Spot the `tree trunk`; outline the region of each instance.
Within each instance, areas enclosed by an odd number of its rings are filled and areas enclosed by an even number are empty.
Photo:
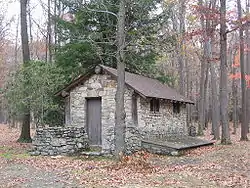
[[[238,19],[240,23],[239,33],[240,41],[240,62],[241,76],[241,80],[242,98],[242,103],[241,128],[241,139],[239,140],[248,140],[247,136],[248,132],[248,126],[246,120],[247,101],[246,98],[246,85],[245,72],[244,55],[244,38],[243,33],[242,22],[241,20],[242,16],[241,1],[239,0],[237,0],[238,12]]]
[[[231,144],[230,137],[229,129],[228,114],[228,82],[227,61],[227,43],[226,22],[226,0],[220,0],[221,5],[220,6],[220,70],[221,68],[220,75],[220,108],[221,118],[222,132],[221,143],[224,144]]]
[[[212,126],[214,138],[212,139],[217,140],[221,139],[220,138],[219,129],[219,105],[217,89],[216,74],[215,70],[215,66],[214,62],[211,61],[210,64],[211,81],[212,99]],[[209,53],[212,60],[213,44],[212,46],[213,41],[211,40],[209,44]]]
[[[126,113],[125,115],[124,103],[125,81],[125,62],[124,58],[125,36],[125,17],[126,15],[125,0],[121,0],[119,6],[118,18],[117,29],[117,37],[116,35],[117,43],[117,52],[116,56],[117,64],[117,82],[116,103],[115,124],[115,155],[118,159],[125,151],[125,132],[126,126],[125,121]]]
[[[48,0],[48,19],[47,34],[47,42],[48,58],[48,62],[51,63],[52,61],[52,46],[51,48],[52,40],[52,36],[51,21],[51,0]]]
[[[204,92],[204,118],[205,119],[203,129],[206,129],[208,125],[208,109],[209,99],[208,95],[209,83],[209,71],[208,62],[209,64],[208,60],[209,58],[208,49],[207,50],[207,57],[206,66],[205,77]],[[207,46],[208,48],[208,43],[207,42]]]
[[[205,81],[206,67],[206,41],[203,46],[203,57],[201,63],[201,68],[200,83],[199,108],[199,120],[198,131],[198,135],[202,135],[204,134],[203,131],[205,123],[205,106],[204,108],[205,100]],[[205,32],[205,25],[203,13],[201,13],[201,22],[202,28]],[[203,6],[203,0],[199,0],[199,6]]]
[[[187,95],[186,95],[189,100],[191,97],[191,92],[192,92],[191,88],[190,73],[189,68],[187,64],[187,61],[185,64],[186,69],[187,83],[187,88],[186,92],[187,90]],[[186,117],[186,122],[188,129],[191,125],[190,126],[191,120],[191,109],[190,104],[185,105],[187,106],[186,109],[187,114]]]
[[[248,26],[246,29],[246,38],[247,50],[248,48],[247,52],[246,67],[246,73],[248,76],[249,78],[250,74],[250,50],[249,52],[250,46],[250,35]],[[249,133],[249,128],[250,118],[249,113],[250,115],[250,80],[248,80],[248,83],[246,89],[247,104],[247,108],[246,113],[247,113],[246,120],[248,127],[248,131]],[[249,17],[249,10],[250,4],[250,0],[247,0],[246,3],[246,13]]]
[[[55,44],[54,54],[56,52],[57,38],[57,24],[56,20],[57,16],[57,0],[54,0],[54,46]],[[60,16],[59,14],[58,16]]]
[[[178,51],[179,51],[178,57],[179,73],[179,90],[180,94],[185,95],[185,91],[184,76],[184,53],[185,55],[184,48],[184,42],[185,24],[185,12],[186,14],[185,0],[182,0],[179,2],[180,6],[179,13],[180,31],[180,40],[179,47]]]
[[[30,2],[29,4],[30,0],[28,0],[27,7],[28,5],[28,13],[29,27],[29,37],[30,41],[29,41],[31,45],[30,48],[31,48],[30,53],[31,59],[33,56],[32,45],[33,41],[32,30],[32,22],[31,11]]]
[[[27,0],[21,0],[20,3],[20,10],[21,28],[21,37],[22,45],[23,63],[25,64],[29,62],[30,60],[30,54],[28,40],[27,21]],[[20,142],[31,142],[30,129],[30,111],[29,106],[28,104],[24,110],[24,114],[22,122],[22,129],[20,137],[18,140]]]
[[[199,94],[200,96],[199,89],[199,79],[196,79],[195,84],[196,89],[195,87],[196,91],[196,103],[195,107],[196,111],[196,122],[197,120],[199,124],[200,119],[199,118],[200,116],[199,115],[200,101],[199,103],[200,99],[200,98]],[[198,71],[196,71],[196,75],[199,75]]]
[[[231,134],[236,134],[237,129],[238,125],[237,110],[237,104],[238,104],[237,100],[238,102],[237,97],[238,97],[237,90],[238,87],[237,86],[236,79],[233,79],[232,82],[232,94],[233,110],[232,118],[233,120],[233,133]],[[236,67],[232,67],[232,75],[235,75],[236,73]],[[237,55],[237,51],[236,54],[234,55]]]
[[[14,54],[15,58],[14,56],[15,60],[15,72],[17,70],[18,66],[18,46],[20,45],[18,45],[19,27],[18,28],[20,21],[19,23],[19,18],[18,16],[17,26],[16,24],[16,29],[15,44],[15,53]]]

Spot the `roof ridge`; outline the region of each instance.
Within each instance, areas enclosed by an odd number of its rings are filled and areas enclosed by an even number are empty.
[[[142,74],[130,72],[125,70],[125,73],[133,74],[134,75],[143,76],[143,77],[155,80],[159,81],[155,78],[153,77],[146,76]],[[100,64],[100,66],[113,69],[116,71],[117,71],[117,69],[112,67],[107,66],[102,64]]]
[[[171,87],[166,85],[158,80],[154,78],[149,77],[139,74],[133,73],[126,71],[125,72],[125,83],[135,91],[143,97],[156,98],[163,99],[180,102],[193,104],[195,103],[186,97],[181,95],[178,91]],[[64,91],[68,92],[78,85],[83,83],[84,82],[91,76],[95,73],[94,72],[92,68],[89,72],[73,81],[61,90],[54,95],[58,95],[57,96],[61,95],[63,91]],[[99,66],[109,74],[117,78],[118,74],[117,69],[104,65],[100,64],[97,66]]]

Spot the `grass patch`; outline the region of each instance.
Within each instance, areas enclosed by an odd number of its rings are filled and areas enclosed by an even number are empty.
[[[30,155],[25,151],[20,151],[14,148],[5,146],[0,146],[0,157],[7,159],[11,159],[15,158],[22,159],[28,158]]]
[[[19,153],[21,154],[16,154],[15,157],[19,159],[26,159],[30,157],[31,156],[27,153]]]
[[[1,157],[5,159],[13,159],[13,154],[11,153],[1,153],[0,156]]]
[[[15,159],[13,158],[18,159],[26,159],[30,157],[31,156],[27,153],[25,153],[17,154],[9,152],[3,152],[5,153],[1,153],[0,156],[1,157],[7,159]]]

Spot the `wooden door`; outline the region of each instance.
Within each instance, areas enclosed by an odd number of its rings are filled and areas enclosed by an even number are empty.
[[[87,100],[87,130],[90,143],[90,145],[99,146],[101,146],[101,130],[102,132],[101,125],[101,98],[90,98],[88,99]]]

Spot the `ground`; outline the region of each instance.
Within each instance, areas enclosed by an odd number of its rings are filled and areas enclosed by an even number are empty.
[[[187,188],[192,187],[209,187],[213,188],[220,187],[234,187],[245,188],[250,187],[250,142],[239,142],[239,135],[232,135],[231,138],[234,144],[227,146],[220,145],[218,141],[214,146],[209,146],[191,150],[186,152],[183,156],[179,157],[159,156],[150,154],[143,152],[137,154],[132,157],[126,157],[119,163],[115,162],[112,158],[103,157],[93,158],[84,156],[64,157],[33,157],[28,155],[27,150],[32,146],[29,144],[20,144],[16,143],[20,132],[16,129],[10,129],[5,125],[0,125],[0,187],[28,187],[32,188],[43,187],[59,188],[66,187],[85,187],[89,188],[114,187],[128,188],[175,187]],[[205,138],[210,139],[213,137],[206,131]]]

